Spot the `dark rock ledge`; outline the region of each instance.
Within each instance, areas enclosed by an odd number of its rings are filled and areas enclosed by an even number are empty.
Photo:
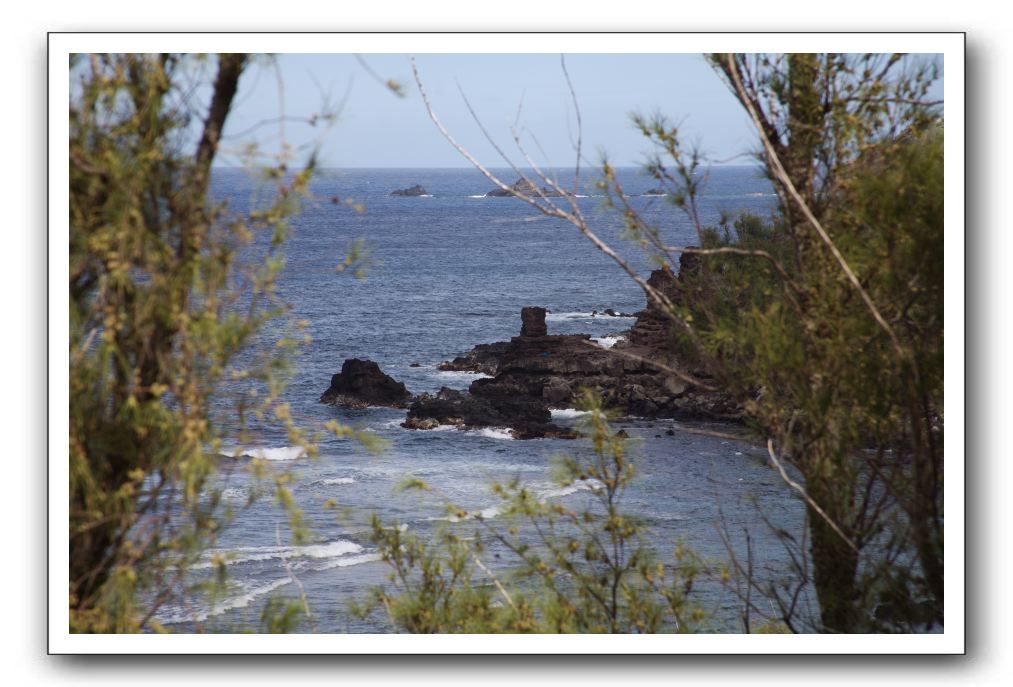
[[[346,360],[340,374],[335,375],[320,402],[356,407],[379,405],[409,409],[403,427],[424,430],[447,424],[460,428],[509,427],[516,438],[556,437],[575,438],[575,431],[551,423],[551,409],[573,407],[585,388],[600,396],[605,407],[627,416],[728,422],[741,420],[741,409],[729,393],[701,388],[686,381],[688,375],[714,386],[705,369],[686,370],[673,351],[668,318],[651,304],[640,312],[626,339],[608,350],[598,345],[587,334],[549,335],[545,320],[546,310],[537,306],[521,309],[521,334],[506,342],[479,345],[466,355],[440,365],[440,369],[483,372],[495,376],[474,381],[466,392],[443,388],[435,394],[424,394],[413,398],[404,385],[383,374],[374,362],[354,359]],[[676,301],[681,297],[679,281],[669,270],[656,270],[647,282]],[[685,255],[679,271],[693,268]]]
[[[413,397],[403,383],[398,382],[381,371],[374,361],[347,358],[343,364],[341,372],[332,376],[330,387],[321,395],[320,402],[331,405],[339,405],[352,408],[362,408],[370,406],[384,406],[398,408],[406,408]]]
[[[563,197],[570,194],[567,192],[561,192],[544,186],[540,188],[529,180],[520,177],[509,189],[495,188],[486,193],[484,197],[509,197],[521,194],[531,198],[548,197]]]
[[[426,196],[431,195],[420,185],[417,184],[409,188],[392,191],[388,196],[399,197],[413,197]]]

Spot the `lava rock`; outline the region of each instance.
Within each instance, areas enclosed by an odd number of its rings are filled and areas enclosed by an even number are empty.
[[[521,310],[522,327],[520,337],[543,337],[547,335],[547,326],[545,322],[546,313],[546,309],[541,307],[526,307]]]
[[[403,383],[398,382],[381,371],[378,365],[371,360],[347,359],[343,363],[341,372],[332,376],[330,387],[321,395],[320,402],[331,405],[339,405],[354,408],[362,408],[370,406],[384,406],[398,408],[405,408],[413,397]]]
[[[417,184],[409,188],[399,189],[391,192],[388,196],[395,197],[418,197],[431,195],[420,185]]]
[[[489,344],[479,344],[470,352],[451,361],[444,361],[439,364],[438,369],[445,371],[463,371],[481,373],[493,376],[497,374],[503,355],[510,346],[510,342],[497,342]]]

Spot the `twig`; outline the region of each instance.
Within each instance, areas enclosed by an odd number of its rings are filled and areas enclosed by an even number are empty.
[[[513,610],[516,611],[517,609],[511,597],[507,591],[502,585],[499,580],[485,564],[481,561],[477,555],[472,554],[473,559],[477,566],[490,577],[494,584]]]
[[[307,595],[304,586],[301,581],[295,574],[286,556],[281,556],[282,563],[288,573],[291,580],[299,589],[299,593],[308,622],[312,631],[316,633],[316,625],[309,605]],[[276,543],[280,548],[282,545],[280,535],[280,526],[276,526]]]
[[[779,157],[767,135],[763,124],[739,77],[738,67],[735,63],[733,54],[729,53],[726,58],[728,62],[728,72],[737,96],[746,108],[760,136],[770,170],[795,202],[808,222],[814,229],[834,258],[849,281],[859,294],[865,305],[881,328],[887,333],[900,359],[907,362],[908,358],[894,331],[884,318],[833,241],[800,194],[784,168]]]
[[[856,546],[844,533],[840,528],[808,494],[802,486],[789,477],[781,463],[777,457],[773,447],[773,440],[768,437],[767,444],[768,454],[786,484],[799,493],[810,507],[822,517],[827,523],[844,541],[844,542],[858,554],[861,555],[861,551]]]

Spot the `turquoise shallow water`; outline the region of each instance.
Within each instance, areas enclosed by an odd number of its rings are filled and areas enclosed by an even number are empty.
[[[587,333],[600,338],[630,327],[632,319],[591,317],[592,311],[636,312],[645,304],[638,286],[567,223],[543,217],[515,198],[477,198],[492,187],[476,171],[475,170],[325,170],[313,184],[320,203],[309,204],[294,221],[279,292],[297,317],[307,320],[312,341],[302,352],[285,398],[302,424],[314,427],[334,418],[389,438],[391,449],[375,457],[353,443],[325,438],[318,459],[300,457],[278,430],[263,429],[259,446],[247,449],[299,474],[296,494],[317,539],[313,545],[289,546],[282,513],[266,498],[243,510],[220,540],[218,553],[229,553],[230,590],[214,604],[171,604],[158,617],[186,632],[195,618],[217,629],[256,627],[262,605],[269,596],[295,594],[289,571],[296,573],[306,590],[319,632],[390,631],[381,618],[366,623],[351,619],[346,604],[382,581],[387,569],[378,562],[366,535],[369,516],[374,512],[430,538],[439,527],[471,527],[473,523],[447,523],[441,498],[494,517],[493,480],[521,479],[542,497],[577,507],[591,496],[586,489],[562,488],[551,481],[551,456],[589,451],[582,443],[557,440],[514,441],[503,430],[415,432],[398,427],[405,411],[376,408],[352,411],[320,405],[317,400],[346,357],[370,358],[415,393],[468,386],[476,375],[439,372],[435,365],[465,352],[476,344],[509,339],[519,331],[521,306],[547,306],[549,333]],[[710,561],[728,555],[717,526],[726,526],[740,554],[749,531],[760,575],[775,577],[787,568],[786,555],[757,512],[792,528],[803,513],[775,473],[763,467],[762,451],[741,443],[683,432],[675,422],[632,419],[619,423],[636,441],[637,476],[624,505],[648,524],[648,541],[664,559],[681,539]],[[773,203],[769,185],[752,167],[714,168],[701,203],[703,222],[714,223],[724,212],[770,213]],[[635,247],[621,241],[619,225],[589,184],[578,201],[596,231],[619,248],[645,277],[651,269]],[[693,245],[696,234],[680,212],[660,198],[635,197],[632,203],[660,226],[669,245]],[[215,170],[214,193],[238,211],[248,207],[256,185],[240,170]],[[714,611],[713,629],[736,630],[736,603],[714,585],[701,584],[700,601]],[[365,238],[373,256],[364,283],[334,272],[350,241]],[[241,469],[231,469],[218,479],[226,500],[240,507],[255,487]],[[656,186],[653,180],[630,168],[620,172],[626,191],[636,195]],[[408,475],[423,477],[442,497],[397,492],[396,487]],[[431,197],[391,198],[388,192],[421,183]],[[361,215],[326,200],[332,196],[363,203]],[[345,508],[339,519],[323,505],[330,498]]]

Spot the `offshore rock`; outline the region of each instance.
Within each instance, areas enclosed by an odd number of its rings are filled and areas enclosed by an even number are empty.
[[[508,197],[516,195],[518,193],[531,197],[536,197],[538,194],[538,187],[532,182],[523,178],[519,178],[508,190],[500,188],[496,188],[486,193],[486,197]]]
[[[392,191],[388,196],[397,197],[418,197],[431,195],[420,185],[417,184],[409,188]]]
[[[495,188],[486,193],[484,197],[508,197],[515,196],[519,194],[532,198],[547,197],[562,197],[569,196],[571,192],[560,191],[546,187],[539,188],[535,183],[523,178],[519,178],[509,189]]]
[[[372,406],[384,406],[398,408],[405,408],[413,397],[403,383],[398,382],[382,372],[374,361],[355,359],[345,359],[341,372],[332,376],[330,387],[321,395],[320,403],[357,408]]]

